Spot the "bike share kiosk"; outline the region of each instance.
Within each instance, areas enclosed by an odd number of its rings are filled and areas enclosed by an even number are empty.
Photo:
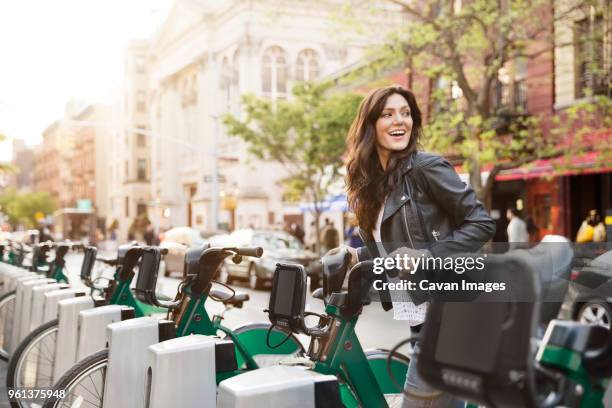
[[[418,368],[420,375],[433,387],[469,401],[491,407],[553,407],[562,406],[588,408],[603,407],[603,398],[612,369],[612,333],[603,327],[583,325],[572,321],[549,320],[558,313],[558,303],[552,297],[543,305],[542,300],[563,285],[556,285],[557,278],[568,275],[571,263],[571,247],[555,244],[547,255],[541,246],[527,251],[520,250],[501,255],[488,255],[485,264],[485,279],[491,282],[506,282],[507,288],[503,293],[483,294],[472,303],[458,303],[434,301],[430,304],[426,322],[421,334]],[[549,322],[548,327],[539,347],[534,347],[541,324]]]
[[[58,327],[53,374],[53,382],[58,381],[65,371],[86,355],[104,348],[106,343],[105,328],[110,323],[134,317],[134,309],[129,306],[119,306],[117,301],[109,306],[107,300],[90,296],[82,296],[61,300],[58,305]],[[133,270],[138,264],[142,251],[142,247],[131,244],[119,246],[117,256],[117,276],[121,277],[127,275],[134,274]],[[90,250],[85,252],[86,259],[83,264],[89,267],[81,269],[81,277],[85,279],[85,283],[90,282],[91,270],[90,265],[94,264],[96,253]],[[125,296],[126,300],[128,296],[123,292],[113,294],[118,297]],[[110,285],[110,290],[115,289],[114,285]]]
[[[108,324],[106,328],[106,337],[108,341],[108,363],[104,388],[104,398],[103,403],[104,407],[123,408],[145,408],[145,391],[146,387],[148,347],[175,337],[176,329],[173,322],[157,317],[146,316]],[[143,298],[141,294],[143,290],[147,291],[152,283],[154,290],[162,254],[160,249],[156,247],[148,247],[143,249],[140,267],[134,291],[137,299]]]
[[[240,262],[243,256],[261,256],[262,252],[261,248],[211,248],[208,243],[200,247],[190,248],[185,255],[183,287],[174,301],[163,301],[156,298],[155,291],[157,276],[157,270],[152,274],[141,274],[137,281],[135,292],[137,298],[146,303],[168,308],[172,313],[172,317],[179,337],[148,346],[146,366],[145,406],[151,408],[172,406],[179,402],[182,407],[215,406],[218,376],[229,375],[239,369],[233,340],[216,337],[217,330],[222,330],[209,317],[204,307],[207,297],[218,300],[231,307],[242,307],[243,302],[248,300],[248,294],[227,293],[220,290],[212,289],[212,281],[226,257],[233,256],[235,262]],[[158,258],[151,256],[150,263],[160,262]],[[168,373],[180,373],[180,376],[168,375]]]

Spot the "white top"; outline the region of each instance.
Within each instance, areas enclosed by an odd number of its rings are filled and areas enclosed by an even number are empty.
[[[424,302],[417,306],[412,301],[407,291],[403,291],[394,290],[390,292],[393,306],[394,320],[407,320],[410,326],[417,326],[424,322],[428,306],[428,302]],[[387,256],[387,252],[382,244],[381,231],[382,221],[386,199],[383,203],[379,212],[375,226],[372,232],[374,240],[376,244],[381,257]],[[389,283],[396,283],[400,281],[399,276],[391,277],[387,275],[387,279]]]
[[[509,222],[507,229],[508,238],[508,242],[513,243],[522,243],[529,242],[529,235],[527,231],[526,224],[523,220],[518,217],[514,216]]]

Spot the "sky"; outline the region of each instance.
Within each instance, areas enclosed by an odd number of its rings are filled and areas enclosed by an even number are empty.
[[[172,0],[0,0],[0,133],[7,136],[8,140],[0,144],[0,161],[10,160],[11,147],[10,138],[24,139],[30,146],[40,142],[42,131],[56,120],[62,118],[66,102],[72,99],[85,99],[94,102],[110,103],[120,86],[123,70],[123,49],[128,40],[134,38],[149,38],[166,17],[172,4]]]

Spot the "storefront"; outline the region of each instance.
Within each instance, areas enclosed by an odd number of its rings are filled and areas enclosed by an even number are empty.
[[[590,209],[596,209],[602,217],[612,209],[612,163],[606,162],[599,152],[589,152],[571,159],[561,158],[536,161],[527,166],[502,172],[496,178],[497,183],[493,193],[494,208],[500,208],[501,201],[507,202],[506,209],[518,200],[522,200],[524,207],[522,217],[526,221],[530,218],[538,229],[538,240],[547,234],[559,234],[574,240],[579,227]],[[496,238],[501,238],[505,233],[506,222],[498,223],[498,228],[504,228],[498,232]]]

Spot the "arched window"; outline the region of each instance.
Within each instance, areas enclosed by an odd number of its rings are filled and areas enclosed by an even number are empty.
[[[287,94],[288,68],[286,52],[281,48],[277,46],[273,46],[268,48],[265,52],[263,57],[262,76],[262,89],[264,96],[270,97],[273,100],[286,98]]]
[[[319,63],[317,54],[314,50],[310,49],[305,49],[298,54],[296,66],[296,79],[300,81],[311,81],[315,79],[319,76]]]

